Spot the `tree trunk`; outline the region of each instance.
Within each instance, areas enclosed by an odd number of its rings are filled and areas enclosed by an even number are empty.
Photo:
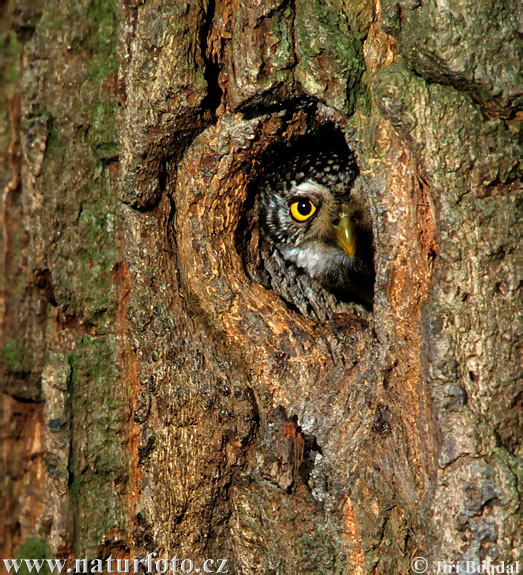
[[[2,11],[1,201],[0,372],[2,377],[0,557],[130,558],[147,556],[190,558],[199,566],[205,558],[227,558],[230,574],[389,574],[415,572],[426,558],[431,571],[441,562],[484,561],[512,564],[517,558],[517,512],[518,398],[516,351],[517,271],[518,70],[516,4],[510,1],[440,3],[384,0],[203,0],[199,1],[3,0]],[[261,180],[298,146],[319,150],[337,141],[358,163],[357,186],[369,207],[374,241],[375,282],[372,311],[319,290],[310,298],[310,281],[293,269],[267,253],[256,214]]]

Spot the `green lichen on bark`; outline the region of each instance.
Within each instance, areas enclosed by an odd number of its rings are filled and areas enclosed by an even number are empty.
[[[11,395],[29,400],[38,400],[40,396],[38,380],[38,370],[42,353],[29,339],[28,334],[33,336],[38,319],[30,314],[31,305],[27,303],[27,293],[32,289],[30,273],[25,262],[27,238],[24,219],[24,199],[21,193],[20,176],[21,151],[20,146],[20,84],[24,46],[23,34],[12,29],[5,29],[3,21],[0,30],[0,76],[2,80],[0,92],[0,148],[2,152],[0,162],[0,212],[1,216],[0,231],[0,292],[2,300],[0,306],[0,390]]]
[[[71,473],[72,481],[71,494],[74,505],[75,545],[78,554],[92,554],[103,541],[105,535],[115,528],[123,531],[125,524],[125,506],[120,497],[125,491],[127,476],[126,449],[127,398],[125,389],[120,385],[114,385],[117,378],[116,357],[116,344],[113,337],[86,337],[81,339],[70,359],[72,371],[71,377],[72,449]]]
[[[118,3],[105,0],[87,1],[45,2],[35,30],[26,47],[26,65],[21,76],[22,148],[26,171],[24,187],[31,251],[31,268],[43,307],[42,321],[48,323],[39,347],[48,339],[49,345],[43,364],[43,401],[48,401],[46,435],[48,483],[52,487],[47,504],[47,513],[73,514],[75,528],[67,533],[68,519],[59,518],[49,527],[55,551],[64,545],[74,547],[80,556],[94,556],[110,530],[123,527],[125,511],[120,498],[127,480],[125,447],[128,410],[126,391],[118,381],[116,344],[113,336],[116,310],[115,285],[111,274],[117,262],[117,204],[114,176],[118,151],[117,134],[118,101],[116,92],[118,17]],[[57,357],[70,359],[60,370],[70,367],[69,384],[62,389],[56,364]],[[64,509],[60,495],[64,488],[65,473],[71,481],[72,509]]]
[[[427,43],[420,43],[416,28],[421,10],[431,10],[428,3],[408,14],[413,17],[402,20],[400,45],[407,58],[379,72],[373,87],[374,99],[380,110],[414,154],[434,200],[437,217],[438,256],[431,302],[426,308],[426,375],[441,435],[441,449],[438,462],[438,482],[426,503],[427,513],[436,518],[433,527],[438,544],[432,551],[434,558],[459,561],[463,557],[478,560],[496,545],[495,560],[514,561],[512,551],[515,546],[514,514],[519,497],[515,488],[515,468],[496,455],[496,449],[501,446],[514,456],[518,450],[516,422],[518,418],[518,367],[515,361],[517,334],[513,319],[517,314],[519,275],[516,256],[519,239],[518,181],[520,151],[517,136],[503,116],[517,100],[511,86],[512,60],[505,52],[487,53],[482,43],[474,55],[470,35],[483,28],[486,4],[479,7],[476,27],[472,15],[462,13],[447,26],[439,17],[428,22],[439,22]],[[478,68],[493,66],[505,71],[503,89],[467,78],[468,68],[464,65],[462,74],[450,69],[439,51],[447,44],[451,52],[455,44],[445,39],[463,29],[459,24],[467,16],[472,18],[465,30],[463,59],[472,58]],[[411,54],[405,30],[409,30],[418,39],[412,42],[416,52]],[[495,100],[498,112],[489,118],[483,112]],[[499,39],[495,24],[488,40],[494,47]],[[470,534],[465,545],[459,541],[462,531]],[[431,50],[440,56],[424,60]],[[466,3],[451,7],[459,12]],[[499,526],[499,535],[494,534],[493,525]],[[406,68],[409,63],[419,75]]]
[[[37,135],[37,149],[42,149],[41,166],[36,173],[35,195],[43,204],[37,215],[41,224],[36,231],[41,267],[49,269],[57,304],[66,314],[106,328],[114,311],[114,296],[109,274],[116,260],[114,214],[116,204],[108,164],[117,152],[116,119],[118,105],[114,90],[116,66],[115,54],[117,27],[115,3],[98,1],[86,5],[80,2],[46,3],[43,14],[31,43],[31,49],[40,55],[24,72],[23,85],[28,86],[41,86],[37,94],[23,102],[24,122],[28,127],[41,124],[39,118],[45,117],[44,127]]]
[[[383,2],[383,27],[398,39],[401,52],[410,68],[429,80],[451,84],[470,93],[481,102],[492,100],[499,109],[509,114],[521,104],[520,60],[520,50],[518,34],[518,4],[514,1],[498,0],[478,3],[472,0],[461,0],[444,4],[406,0],[395,2],[388,0]]]
[[[14,84],[17,82],[19,75],[19,69],[18,62],[21,48],[20,43],[13,31],[8,31],[3,33],[0,40],[0,54],[3,61],[1,68],[3,72],[3,78],[7,85]],[[8,111],[3,108],[3,110]]]
[[[46,543],[45,539],[37,538],[27,538],[22,544],[15,555],[15,559],[20,560],[26,559],[43,560],[50,558],[51,556]],[[28,575],[32,572],[24,562],[16,573],[20,575]],[[42,560],[42,565],[39,571],[40,575],[50,575],[51,571],[48,565]]]
[[[286,5],[284,4],[281,8],[275,11],[272,16],[271,30],[277,42],[276,49],[274,53],[272,66],[279,72],[280,80],[286,79],[287,75],[285,72],[292,64],[294,60],[293,53],[293,43],[294,41],[290,24],[292,21],[292,12],[290,4]]]
[[[234,20],[230,48],[230,58],[226,65],[227,71],[234,79],[230,88],[230,99],[234,108],[260,104],[271,105],[289,97],[293,93],[292,68],[295,63],[293,29],[293,9],[291,3],[272,0],[255,8],[248,4],[242,3]]]
[[[314,98],[338,110],[351,114],[359,91],[359,83],[364,69],[362,44],[366,31],[357,8],[364,10],[366,6],[360,6],[347,14],[341,2],[327,0],[299,1],[291,3],[280,0],[272,0],[259,6],[241,5],[234,19],[231,42],[231,56],[225,67],[234,80],[227,85],[228,95],[234,108],[261,105],[266,106],[279,105],[287,100],[306,97]]]
[[[313,0],[309,2],[296,2],[295,29],[297,63],[295,76],[307,94],[318,98],[334,108],[341,110],[348,115],[352,115],[362,73],[364,69],[361,35],[350,30],[348,19],[340,6],[320,0]]]
[[[408,139],[418,156],[423,159],[431,174],[431,180],[440,188],[446,188],[449,199],[456,201],[470,191],[484,195],[482,189],[498,181],[511,182],[517,175],[519,153],[517,139],[507,128],[505,124],[496,119],[486,121],[479,106],[467,94],[452,87],[428,82],[412,73],[400,64],[395,64],[385,68],[379,73],[373,86],[374,98],[380,109],[391,122],[401,137]]]
[[[0,365],[3,365],[8,368],[11,373],[24,373],[26,370],[24,366],[26,358],[26,350],[22,342],[15,340],[10,340],[0,347]]]

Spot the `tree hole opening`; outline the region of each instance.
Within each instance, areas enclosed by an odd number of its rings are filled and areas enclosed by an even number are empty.
[[[259,168],[253,178],[238,235],[238,248],[243,257],[246,271],[250,278],[278,294],[290,308],[319,321],[328,320],[341,313],[367,315],[372,309],[374,297],[374,239],[370,206],[354,156],[347,144],[343,133],[332,125],[326,125],[295,138],[289,142],[272,146],[259,161]]]

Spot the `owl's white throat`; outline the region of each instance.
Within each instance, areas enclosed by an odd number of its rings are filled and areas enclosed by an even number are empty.
[[[339,269],[348,263],[349,258],[343,251],[336,247],[318,243],[310,243],[312,244],[295,247],[288,247],[283,249],[282,252],[285,258],[306,271],[312,277],[316,279],[322,276],[330,269],[334,267]]]

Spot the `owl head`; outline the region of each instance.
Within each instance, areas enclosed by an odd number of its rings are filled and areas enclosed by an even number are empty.
[[[374,281],[372,234],[368,211],[358,195],[351,193],[356,174],[355,165],[348,155],[343,157],[331,150],[312,154],[299,154],[269,177],[262,188],[260,203],[260,220],[263,233],[272,246],[282,254],[285,260],[303,270],[325,288],[351,299],[371,305]]]

